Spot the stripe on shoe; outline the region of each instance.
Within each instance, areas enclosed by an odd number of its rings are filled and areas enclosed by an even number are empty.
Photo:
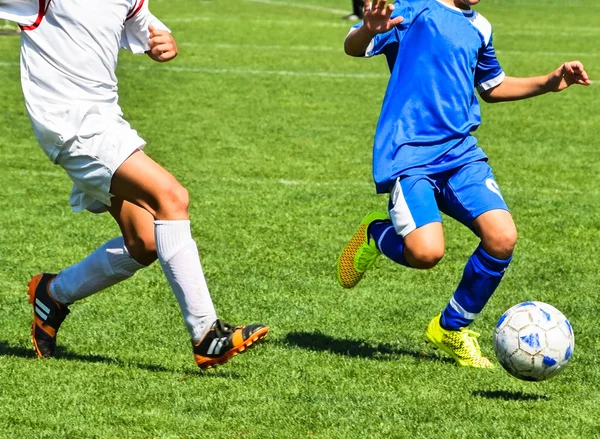
[[[45,305],[37,298],[35,300],[37,306],[41,308],[46,314],[48,314],[50,313],[50,309]]]
[[[38,306],[35,306],[35,311],[39,317],[43,319],[44,321],[47,320],[48,316],[48,315],[41,310]]]

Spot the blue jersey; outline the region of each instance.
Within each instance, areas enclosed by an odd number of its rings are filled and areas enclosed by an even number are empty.
[[[480,124],[480,108],[475,93],[475,88],[480,92],[495,87],[503,81],[504,74],[496,58],[492,42],[492,27],[485,18],[473,10],[464,11],[433,0],[395,1],[392,17],[403,16],[405,21],[387,33],[377,35],[367,49],[366,57],[381,54],[386,56],[391,73],[375,136],[373,155],[373,174],[378,193],[389,192],[397,177],[420,174],[434,174],[450,170],[471,162],[487,158],[471,134]]]

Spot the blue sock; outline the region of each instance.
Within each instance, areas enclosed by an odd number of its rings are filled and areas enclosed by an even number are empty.
[[[485,252],[481,244],[469,259],[464,270],[463,276],[453,296],[443,312],[440,321],[442,327],[449,330],[458,330],[467,326],[473,321],[482,310],[498,286],[508,266],[512,260],[512,256],[505,260],[496,259]]]
[[[375,242],[378,249],[387,257],[395,262],[408,267],[403,251],[404,251],[404,241],[401,236],[397,235],[390,220],[373,222],[369,227],[369,235]]]

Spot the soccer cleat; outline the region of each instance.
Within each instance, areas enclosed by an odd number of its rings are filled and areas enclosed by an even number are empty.
[[[39,358],[49,358],[53,356],[56,348],[56,335],[62,323],[70,311],[67,306],[59,303],[52,297],[49,291],[49,284],[57,275],[45,273],[36,275],[29,281],[28,286],[29,303],[33,305],[33,321],[31,333],[33,345]]]
[[[358,229],[349,242],[340,253],[337,264],[337,275],[340,285],[345,288],[354,288],[362,278],[364,274],[374,263],[376,259],[381,253],[377,248],[373,239],[368,236],[368,229],[371,223],[388,219],[387,214],[377,212],[373,212],[364,217],[359,226]]]
[[[493,368],[494,366],[491,361],[482,355],[477,339],[480,334],[466,328],[455,331],[447,330],[441,327],[440,322],[441,314],[437,314],[430,322],[427,328],[426,335],[427,341],[437,348],[453,357],[457,363],[461,366],[477,368]]]
[[[217,319],[213,324],[206,336],[197,345],[192,342],[195,360],[198,366],[202,369],[206,369],[223,364],[236,355],[243,352],[254,344],[262,339],[267,335],[269,328],[261,324],[254,324],[243,326],[234,327]]]

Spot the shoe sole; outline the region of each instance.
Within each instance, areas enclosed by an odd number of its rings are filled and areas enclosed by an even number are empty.
[[[265,338],[269,331],[269,327],[265,327],[251,335],[251,336],[240,345],[231,349],[219,358],[208,358],[201,362],[197,362],[198,367],[203,370],[204,370],[216,367],[225,363],[235,356],[246,351],[248,349],[252,347],[257,343]]]
[[[33,321],[31,329],[31,340],[33,344],[35,352],[39,358],[45,358],[41,351],[39,349],[37,342],[35,338],[35,303],[35,292],[38,286],[41,281],[43,276],[42,274],[38,274],[33,277],[28,283],[28,293],[27,293],[29,297],[28,302],[32,305],[34,321]]]
[[[343,260],[348,257],[347,253],[351,252],[353,262],[358,250],[365,243],[363,242],[358,245],[354,244],[356,240],[360,240],[363,236],[366,229],[365,225],[361,224],[346,246],[343,248],[338,257],[336,270],[338,282],[343,288],[348,289],[354,288],[360,281],[365,274],[357,271],[352,264],[352,268],[356,271],[355,279],[347,280],[342,279],[342,270]],[[356,252],[352,252],[351,247],[357,247]]]
[[[359,250],[369,239],[365,237],[368,226],[374,221],[380,220],[382,221],[388,219],[387,214],[375,212],[364,217],[355,233],[340,253],[337,260],[336,273],[338,282],[344,289],[352,289],[361,281],[364,276],[365,272],[358,272],[354,266],[354,260]],[[354,269],[356,273],[356,279],[352,279],[346,282],[342,278],[342,261],[348,249],[352,247],[356,247],[356,249],[353,253],[352,258],[352,269]],[[358,245],[354,242],[358,239],[363,241]],[[368,218],[371,221],[367,221]]]

